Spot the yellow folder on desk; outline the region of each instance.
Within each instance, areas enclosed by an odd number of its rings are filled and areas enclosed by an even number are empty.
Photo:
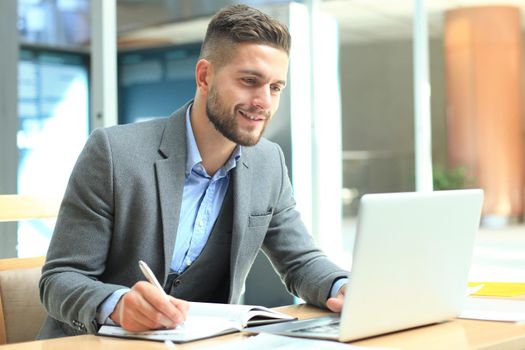
[[[525,283],[499,282],[469,282],[467,287],[473,288],[471,287],[483,286],[478,290],[470,296],[485,296],[508,297],[512,297],[521,295],[525,295]]]

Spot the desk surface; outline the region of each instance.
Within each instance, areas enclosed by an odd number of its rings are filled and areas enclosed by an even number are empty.
[[[353,345],[360,345],[420,350],[447,349],[453,350],[474,349],[525,349],[525,323],[513,323],[456,319],[447,322],[371,338],[365,340],[349,343]],[[72,349],[79,350],[95,350],[99,349],[110,350],[161,349],[166,350],[165,344],[158,342],[120,339],[90,335],[78,336],[6,345],[0,347],[3,350],[41,350],[45,349],[60,350]],[[210,339],[188,343],[183,345],[177,345],[177,350],[196,349],[245,337],[244,333],[236,333]],[[303,319],[322,315],[326,313],[317,308],[306,305],[295,305],[279,308],[279,310]]]

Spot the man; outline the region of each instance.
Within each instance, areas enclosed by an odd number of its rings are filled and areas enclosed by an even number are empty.
[[[73,171],[62,204],[40,283],[41,298],[49,314],[38,337],[45,338],[96,332],[100,324],[116,324],[133,331],[175,326],[185,319],[189,301],[238,303],[246,277],[260,248],[267,254],[289,290],[310,303],[340,312],[347,273],[333,264],[315,247],[296,210],[282,152],[277,145],[260,138],[278,107],[280,93],[286,86],[290,37],[286,26],[256,10],[240,4],[220,10],[210,22],[195,71],[197,87],[195,98],[168,118],[142,123],[95,130],[88,140]],[[138,266],[139,259],[146,261],[160,281],[169,297],[145,280]]]

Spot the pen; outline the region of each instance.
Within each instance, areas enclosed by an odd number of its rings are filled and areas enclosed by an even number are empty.
[[[144,261],[140,260],[139,261],[139,267],[146,278],[147,280],[157,288],[165,295],[166,299],[169,299],[167,295],[155,276],[151,269],[149,267]]]

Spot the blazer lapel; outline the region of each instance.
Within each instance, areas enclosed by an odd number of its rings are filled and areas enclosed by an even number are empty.
[[[179,220],[185,177],[186,155],[186,125],[185,116],[189,103],[178,110],[169,118],[160,143],[159,151],[165,158],[155,162],[156,177],[158,185],[158,195],[160,200],[161,216],[164,244],[164,276],[163,281],[164,284],[169,272],[174,249]]]
[[[239,270],[237,267],[240,262],[238,258],[242,255],[240,250],[243,245],[243,240],[249,214],[249,209],[251,198],[251,190],[250,186],[252,179],[251,169],[249,167],[249,148],[244,147],[242,151],[242,155],[240,160],[233,172],[233,200],[234,208],[232,234],[230,270],[231,282],[231,291],[241,290],[241,286],[237,286],[239,280],[235,274]]]

